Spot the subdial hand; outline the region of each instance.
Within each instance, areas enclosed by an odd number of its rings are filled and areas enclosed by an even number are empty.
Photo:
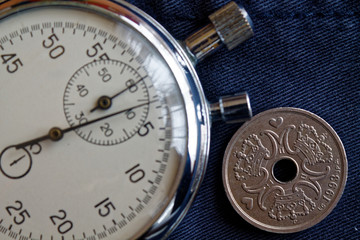
[[[125,89],[122,90],[110,97],[111,96],[102,96],[97,100],[96,105],[93,109],[90,110],[91,113],[97,110],[98,109],[106,110],[110,108],[112,104],[112,100],[135,86],[146,78],[148,76],[144,76],[146,77],[143,77],[137,81],[133,82],[133,83],[128,85]]]
[[[151,101],[134,106],[109,114],[89,121],[85,123],[73,126],[63,129],[56,127],[51,128],[47,134],[43,136],[15,145],[13,146],[17,149],[25,148],[25,147],[47,140],[58,141],[62,139],[65,133],[67,133],[74,130],[78,128],[84,127],[89,125],[117,115],[128,111],[134,109],[150,104],[157,101],[158,100],[155,100]]]
[[[16,164],[20,161],[26,156],[24,155],[22,156],[16,160],[15,160],[9,165],[12,166]]]

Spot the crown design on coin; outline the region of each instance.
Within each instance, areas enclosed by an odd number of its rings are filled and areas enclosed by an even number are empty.
[[[289,219],[295,222],[299,216],[305,216],[315,209],[316,205],[311,198],[307,197],[304,192],[301,188],[296,188],[294,192],[289,194],[283,195],[276,195],[275,198],[274,204],[271,208],[268,214],[273,219],[280,221],[287,219]]]
[[[234,171],[239,171],[245,173],[250,176],[261,176],[261,170],[262,162],[265,158],[270,156],[270,151],[264,146],[259,138],[256,134],[252,134],[243,142],[242,149],[240,152],[235,153],[238,160],[235,167]]]
[[[294,144],[297,151],[303,154],[304,160],[307,164],[314,165],[320,163],[329,163],[333,161],[333,157],[332,148],[326,143],[327,135],[323,134],[319,135],[314,127],[303,123],[298,126],[298,134],[297,139]]]

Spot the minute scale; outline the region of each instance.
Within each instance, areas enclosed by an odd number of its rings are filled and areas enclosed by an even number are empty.
[[[168,160],[174,155],[170,152],[171,126],[168,113],[169,109],[164,98],[160,99],[155,91],[152,77],[162,75],[156,69],[142,66],[156,54],[143,47],[142,56],[121,39],[98,26],[88,26],[78,21],[67,21],[56,20],[49,22],[32,23],[19,28],[10,30],[11,34],[1,38],[0,47],[2,76],[13,77],[13,82],[23,79],[27,71],[48,63],[53,63],[47,71],[43,71],[39,68],[39,75],[31,82],[33,86],[39,86],[50,79],[54,85],[39,93],[39,88],[27,87],[31,94],[38,92],[38,97],[32,96],[29,101],[16,104],[17,113],[24,112],[18,119],[26,118],[38,124],[30,129],[22,129],[23,133],[18,136],[11,134],[9,138],[1,143],[1,172],[13,182],[6,183],[9,187],[5,194],[8,200],[2,201],[1,212],[6,218],[0,220],[0,233],[20,236],[23,239],[96,239],[106,236],[110,236],[127,227],[146,208],[152,205],[162,179],[170,175],[170,169],[167,173]],[[82,148],[82,144],[71,135],[64,137],[74,131],[89,144],[112,146],[121,143],[136,136],[137,140],[128,144],[142,146],[141,154],[145,151],[152,154],[151,161],[143,163],[131,159],[142,159],[133,151],[129,157],[122,154],[121,162],[127,166],[120,168],[121,183],[101,185],[97,194],[85,192],[80,199],[88,199],[88,209],[94,213],[89,217],[93,223],[81,228],[81,222],[71,209],[79,204],[61,204],[57,207],[47,206],[47,201],[58,202],[63,190],[74,184],[66,181],[70,172],[62,174],[62,182],[52,181],[45,186],[33,178],[37,175],[48,172],[51,180],[51,170],[68,164],[58,160],[57,164],[46,162],[49,154],[55,151],[50,140],[59,141],[58,146],[72,145],[77,148]],[[18,197],[12,189],[16,189],[18,184],[22,184],[23,189],[25,179],[29,182],[27,187],[41,196],[50,191],[53,196],[45,201],[35,202],[28,197]],[[94,157],[87,158],[88,164],[95,161],[99,171],[98,176],[120,175],[103,170],[103,163],[99,160],[104,151],[97,149]],[[77,182],[78,187],[69,191],[69,195],[79,195],[79,189],[86,189],[92,181],[93,176]],[[115,189],[130,184],[133,193],[125,199],[117,196]],[[62,152],[63,159],[70,158],[79,163],[71,166],[76,171],[81,172],[82,159],[76,154],[71,156]],[[52,107],[48,108],[46,102],[57,102],[63,98],[65,117],[61,117],[61,112]],[[33,221],[45,226],[48,232],[38,232],[25,227]],[[41,58],[33,62],[34,56],[29,54],[30,47],[35,52],[41,52]],[[157,147],[151,150],[145,143],[147,138],[152,139]],[[57,73],[59,64],[66,73],[59,76],[47,74],[52,72]],[[38,119],[44,112],[55,116],[45,120]],[[33,138],[36,128],[39,132],[50,131],[46,134]],[[38,106],[33,114],[28,114],[31,105]],[[72,63],[74,59],[78,62],[86,63],[82,67]],[[71,126],[59,128],[54,126],[64,126],[67,122]],[[168,69],[163,76],[168,77]],[[84,229],[80,233],[75,229]],[[31,140],[24,141],[24,136]],[[38,187],[30,187],[37,183]],[[1,96],[6,98],[2,91]],[[161,62],[157,61],[158,67]]]

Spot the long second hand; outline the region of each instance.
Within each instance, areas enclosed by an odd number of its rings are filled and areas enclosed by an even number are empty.
[[[57,141],[61,140],[64,134],[68,132],[72,131],[78,128],[84,127],[99,121],[109,118],[127,111],[147,105],[157,101],[158,100],[155,100],[144,103],[125,109],[116,112],[111,114],[106,115],[102,117],[95,119],[92,120],[85,123],[73,126],[70,127],[65,129],[61,129],[56,127],[51,128],[48,134],[28,141],[15,145],[14,145],[16,149],[24,148],[24,147],[38,143],[42,141],[47,140],[49,139],[53,141]]]

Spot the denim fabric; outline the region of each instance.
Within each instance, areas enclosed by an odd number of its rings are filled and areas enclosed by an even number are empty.
[[[360,158],[359,118],[360,106],[360,0],[244,0],[236,2],[243,4],[252,18],[255,28],[255,37],[230,52],[225,47],[196,66],[207,98],[212,102],[220,95],[225,95],[245,90],[250,93],[254,114],[276,107],[294,107],[306,109],[325,119],[335,130],[342,140],[347,152],[349,172],[347,184],[343,195],[337,206],[326,219],[313,227],[302,232],[290,234],[274,234],[259,230],[246,222],[233,210],[224,192],[221,173],[223,155],[228,142],[240,125],[227,125],[223,123],[213,123],[211,148],[207,172],[197,197],[188,214],[180,225],[172,234],[169,239],[297,239],[360,239],[360,195],[359,180]],[[184,0],[132,0],[128,1],[155,17],[175,38],[182,39],[208,22],[207,15],[227,2],[222,0],[200,0],[196,1]]]

